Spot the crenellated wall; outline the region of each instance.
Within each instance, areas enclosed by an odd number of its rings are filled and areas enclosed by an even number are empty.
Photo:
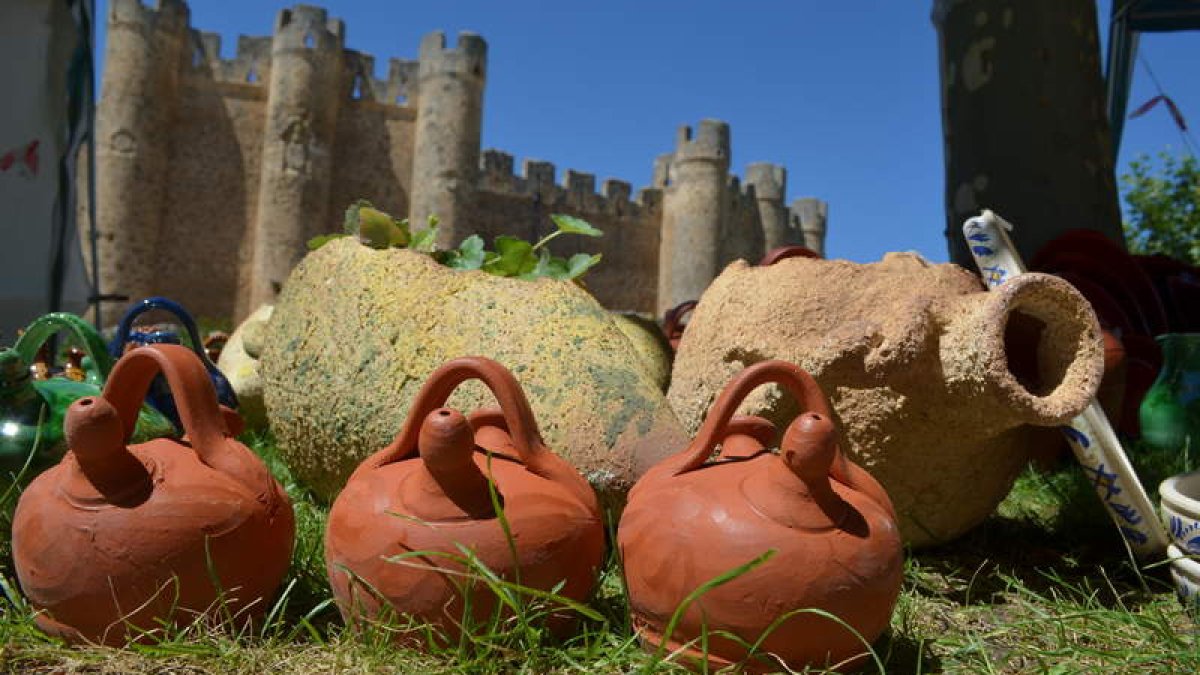
[[[386,79],[375,78],[375,57],[345,48],[343,24],[320,8],[302,5],[280,11],[271,37],[239,37],[233,58],[222,58],[220,36],[191,29],[187,5],[181,0],[161,0],[151,9],[138,0],[111,0],[108,18],[109,38],[97,129],[97,204],[102,292],[136,298],[159,293],[178,299],[200,316],[241,318],[259,303],[271,300],[313,235],[338,229],[347,204],[364,197],[386,211],[422,220],[430,212],[441,218],[440,244],[453,245],[473,232],[490,241],[502,233],[535,240],[552,229],[551,212],[581,216],[605,232],[603,238],[561,237],[551,245],[557,255],[600,252],[605,260],[585,277],[588,288],[610,309],[656,312],[698,295],[725,264],[739,257],[757,261],[768,245],[803,243],[818,214],[823,238],[824,204],[812,199],[785,206],[786,172],[774,164],[750,164],[744,182],[729,173],[731,150],[729,125],[713,119],[680,129],[675,150],[656,158],[652,186],[635,191],[629,183],[567,168],[559,178],[553,163],[525,159],[518,172],[511,154],[479,148],[488,45],[478,36],[464,32],[452,46],[439,31],[423,39],[417,60],[389,59]],[[105,316],[125,304],[115,300]]]

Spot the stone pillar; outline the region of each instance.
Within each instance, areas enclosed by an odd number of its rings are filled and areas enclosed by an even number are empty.
[[[140,0],[112,0],[109,8],[103,96],[99,103],[96,126],[96,187],[99,272],[101,292],[139,299],[157,293],[159,237],[167,204],[171,129],[178,99],[178,89],[187,44],[189,12],[183,0],[160,0],[156,9],[146,8]],[[101,316],[114,317],[127,306],[127,300],[103,303]],[[81,238],[85,251],[90,253],[86,231]]]
[[[828,204],[820,199],[810,197],[797,199],[792,202],[791,208],[792,216],[795,221],[794,230],[800,234],[800,240],[795,242],[815,251],[823,257],[825,256],[825,241],[828,212]]]
[[[973,270],[974,264],[961,235],[962,221],[984,208],[993,209],[1018,227],[1011,238],[1027,262],[1040,247],[1069,228],[1096,229],[1124,247],[1100,64],[1094,0],[935,0],[932,18],[938,30],[945,161],[946,235],[952,261]]]
[[[797,233],[790,228],[788,210],[785,205],[786,189],[786,169],[778,165],[767,163],[753,163],[746,167],[746,183],[754,188],[759,217],[762,227],[763,243],[766,251],[782,246],[802,243]]]
[[[447,49],[444,33],[435,32],[425,36],[420,45],[417,92],[417,108],[409,218],[413,228],[423,228],[429,215],[436,215],[440,222],[438,244],[444,247],[454,245],[474,231],[470,218],[474,192],[479,169],[483,91],[486,77],[487,44],[480,36],[460,32],[456,48]]]
[[[668,171],[668,184],[664,190],[664,195],[657,304],[658,314],[684,301],[697,299],[718,273],[721,231],[726,215],[728,172],[730,164],[730,130],[727,123],[717,120],[702,120],[693,136],[691,127],[683,126],[679,131],[676,150]]]
[[[239,299],[237,317],[243,317],[262,303],[272,302],[294,265],[306,254],[306,241],[316,234],[338,229],[341,214],[330,214],[328,208],[333,152],[339,106],[349,95],[343,81],[343,50],[344,28],[340,20],[328,20],[325,9],[303,5],[279,11],[272,42],[267,105],[262,144],[258,202],[249,243],[251,251],[247,282]]]

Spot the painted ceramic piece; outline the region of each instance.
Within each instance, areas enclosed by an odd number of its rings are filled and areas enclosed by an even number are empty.
[[[1181,551],[1176,545],[1170,545],[1167,550],[1170,562],[1170,573],[1176,587],[1177,596],[1184,605],[1192,605],[1200,607],[1200,557]]]
[[[262,615],[288,568],[294,537],[294,519],[289,499],[258,457],[232,437],[203,364],[188,349],[170,344],[134,349],[116,364],[101,396],[82,398],[71,405],[64,425],[70,450],[59,464],[36,478],[22,494],[14,516],[12,550],[18,580],[28,600],[39,612],[35,621],[47,633],[72,641],[120,645],[169,624],[186,626],[204,614],[242,624]],[[177,399],[188,440],[160,439],[127,447],[137,409],[153,377],[163,373]]]
[[[766,266],[771,265],[781,260],[794,257],[819,258],[823,257],[819,253],[807,247],[798,245],[789,245],[775,248],[765,254],[763,258],[758,262],[759,266]]]
[[[1171,476],[1160,484],[1161,509],[1164,522],[1175,546],[1188,554],[1200,555],[1200,471]]]
[[[559,586],[558,594],[582,602],[592,591],[604,554],[604,532],[595,494],[583,476],[544,445],[528,402],[513,375],[497,362],[481,357],[464,357],[447,362],[430,376],[414,401],[411,411],[395,441],[365,460],[353,474],[331,509],[326,532],[326,558],[331,585],[341,613],[349,621],[376,620],[393,612],[433,624],[444,639],[454,640],[464,622],[483,621],[495,611],[495,598],[483,583],[468,587],[453,573],[467,570],[461,546],[503,579],[546,592]],[[500,403],[500,409],[484,408],[466,416],[443,405],[457,386],[469,379],[482,379]],[[551,621],[551,628],[566,628],[565,616]],[[419,645],[418,637],[405,635],[402,640]],[[412,556],[407,562],[388,559],[404,554]],[[494,507],[498,501],[503,511],[503,521]],[[472,614],[463,616],[468,598]]]
[[[1193,452],[1200,448],[1200,333],[1159,335],[1157,339],[1162,348],[1163,364],[1156,380],[1141,402],[1139,413],[1143,440],[1155,448],[1182,453]]]
[[[238,409],[238,401],[233,389],[226,378],[206,354],[193,318],[181,305],[169,299],[156,296],[144,299],[130,307],[120,321],[115,335],[108,347],[109,354],[115,358],[120,357],[127,350],[130,343],[140,347],[149,344],[182,344],[179,336],[174,332],[161,330],[142,332],[134,329],[134,321],[141,315],[152,310],[162,310],[175,316],[185,328],[193,351],[199,357],[214,386],[220,403],[233,410]],[[182,422],[175,403],[165,382],[159,377],[151,385],[148,397],[149,402],[171,420],[177,428],[181,428]]]
[[[684,301],[667,312],[664,317],[663,331],[673,351],[678,350],[680,341],[687,326],[687,319],[698,304],[698,301]]]
[[[12,348],[0,350],[0,484],[31,478],[60,460],[66,450],[63,433],[63,423],[68,407],[77,399],[100,394],[100,385],[111,370],[112,362],[104,349],[103,341],[89,324],[73,314],[53,313],[39,318],[29,325]],[[68,332],[76,343],[82,345],[88,363],[80,357],[76,375],[82,382],[66,377],[51,377],[46,347],[47,340],[60,331]],[[141,441],[174,433],[174,426],[153,408],[142,406],[137,418],[135,438]],[[31,370],[31,364],[41,363],[44,368]],[[39,380],[36,372],[43,369],[45,377]]]
[[[694,440],[686,449],[655,466],[631,490],[618,534],[634,625],[647,646],[656,648],[665,641],[668,652],[682,648],[694,665],[704,658],[698,639],[708,629],[708,666],[716,668],[747,660],[746,644],[754,643],[779,621],[755,653],[763,657],[743,664],[750,670],[802,669],[808,666],[852,668],[861,663],[868,646],[843,625],[815,613],[794,610],[817,609],[838,617],[871,643],[886,629],[902,583],[902,544],[892,504],[880,484],[842,454],[830,407],[814,379],[797,366],[779,360],[759,362],[736,375],[720,394]],[[775,383],[794,396],[802,412],[789,424],[774,454],[776,427],[762,418],[733,415],[748,393],[766,383]],[[672,636],[664,635],[669,621],[686,597],[701,585],[770,551],[777,552],[762,564],[698,597],[684,612]],[[717,635],[717,630],[732,633],[745,643]],[[783,661],[766,660],[767,653]]]

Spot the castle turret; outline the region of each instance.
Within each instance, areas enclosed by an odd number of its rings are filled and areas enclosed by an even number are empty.
[[[786,170],[783,166],[767,163],[753,163],[746,167],[746,183],[754,188],[759,218],[762,228],[764,248],[768,251],[781,246],[803,243],[798,232],[790,227],[788,210],[785,204],[786,186]]]
[[[828,204],[820,199],[810,197],[797,199],[792,202],[791,211],[794,227],[799,230],[802,235],[802,240],[796,242],[809,248],[821,255],[826,255],[824,250],[828,211]]]
[[[138,298],[156,294],[160,236],[167,200],[171,129],[188,36],[189,12],[183,0],[160,0],[154,9],[144,6],[140,0],[112,0],[109,9],[103,95],[99,105],[96,134],[96,191],[100,290],[104,293]],[[102,315],[111,317],[128,303],[119,301],[102,306]]]
[[[350,95],[343,82],[343,53],[344,27],[340,20],[328,20],[325,9],[301,5],[279,11],[272,42],[268,97],[261,153],[258,204],[250,238],[251,262],[237,314],[242,317],[261,303],[272,301],[294,265],[304,256],[308,238],[337,227],[328,207],[334,143],[339,106]]]
[[[658,313],[662,313],[681,302],[697,299],[719,271],[722,225],[725,219],[728,173],[730,162],[730,130],[727,123],[717,120],[702,120],[694,135],[690,126],[680,128],[675,153],[669,166],[663,204],[662,235],[659,257]]]
[[[420,45],[417,89],[417,107],[409,217],[414,228],[422,228],[429,215],[436,215],[440,221],[438,244],[445,246],[455,243],[471,233],[472,228],[468,220],[480,161],[482,101],[486,72],[487,44],[480,36],[469,33],[459,33],[457,47],[448,50],[443,32],[435,32],[425,36]]]

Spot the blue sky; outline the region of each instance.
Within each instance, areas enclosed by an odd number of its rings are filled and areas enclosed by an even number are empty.
[[[740,2],[609,0],[603,3],[522,0],[394,2],[359,0],[327,0],[321,4],[347,24],[347,47],[374,54],[382,76],[388,57],[414,58],[421,36],[433,30],[478,32],[489,42],[489,70],[483,121],[484,148],[500,148],[517,156],[554,161],[560,178],[567,167],[629,181],[637,188],[649,183],[654,156],[672,150],[676,127],[710,116],[732,124],[733,170],[741,176],[747,163],[764,160],[785,165],[788,171],[788,199],[814,195],[831,203],[827,255],[867,262],[890,250],[916,250],[932,260],[944,261],[943,169],[936,33],[930,19],[930,0],[838,2],[744,0]],[[1200,120],[1200,32],[1144,34],[1140,53],[1195,128]],[[223,55],[232,56],[238,34],[269,35],[282,0],[191,0],[192,26],[223,35]],[[1179,134],[1161,106],[1144,117],[1127,122],[1118,172],[1137,154],[1182,148]],[[1130,101],[1131,109],[1157,93],[1142,64],[1137,65]],[[1105,33],[1110,0],[1100,0],[1101,32]],[[107,17],[107,0],[97,0],[98,17]]]

